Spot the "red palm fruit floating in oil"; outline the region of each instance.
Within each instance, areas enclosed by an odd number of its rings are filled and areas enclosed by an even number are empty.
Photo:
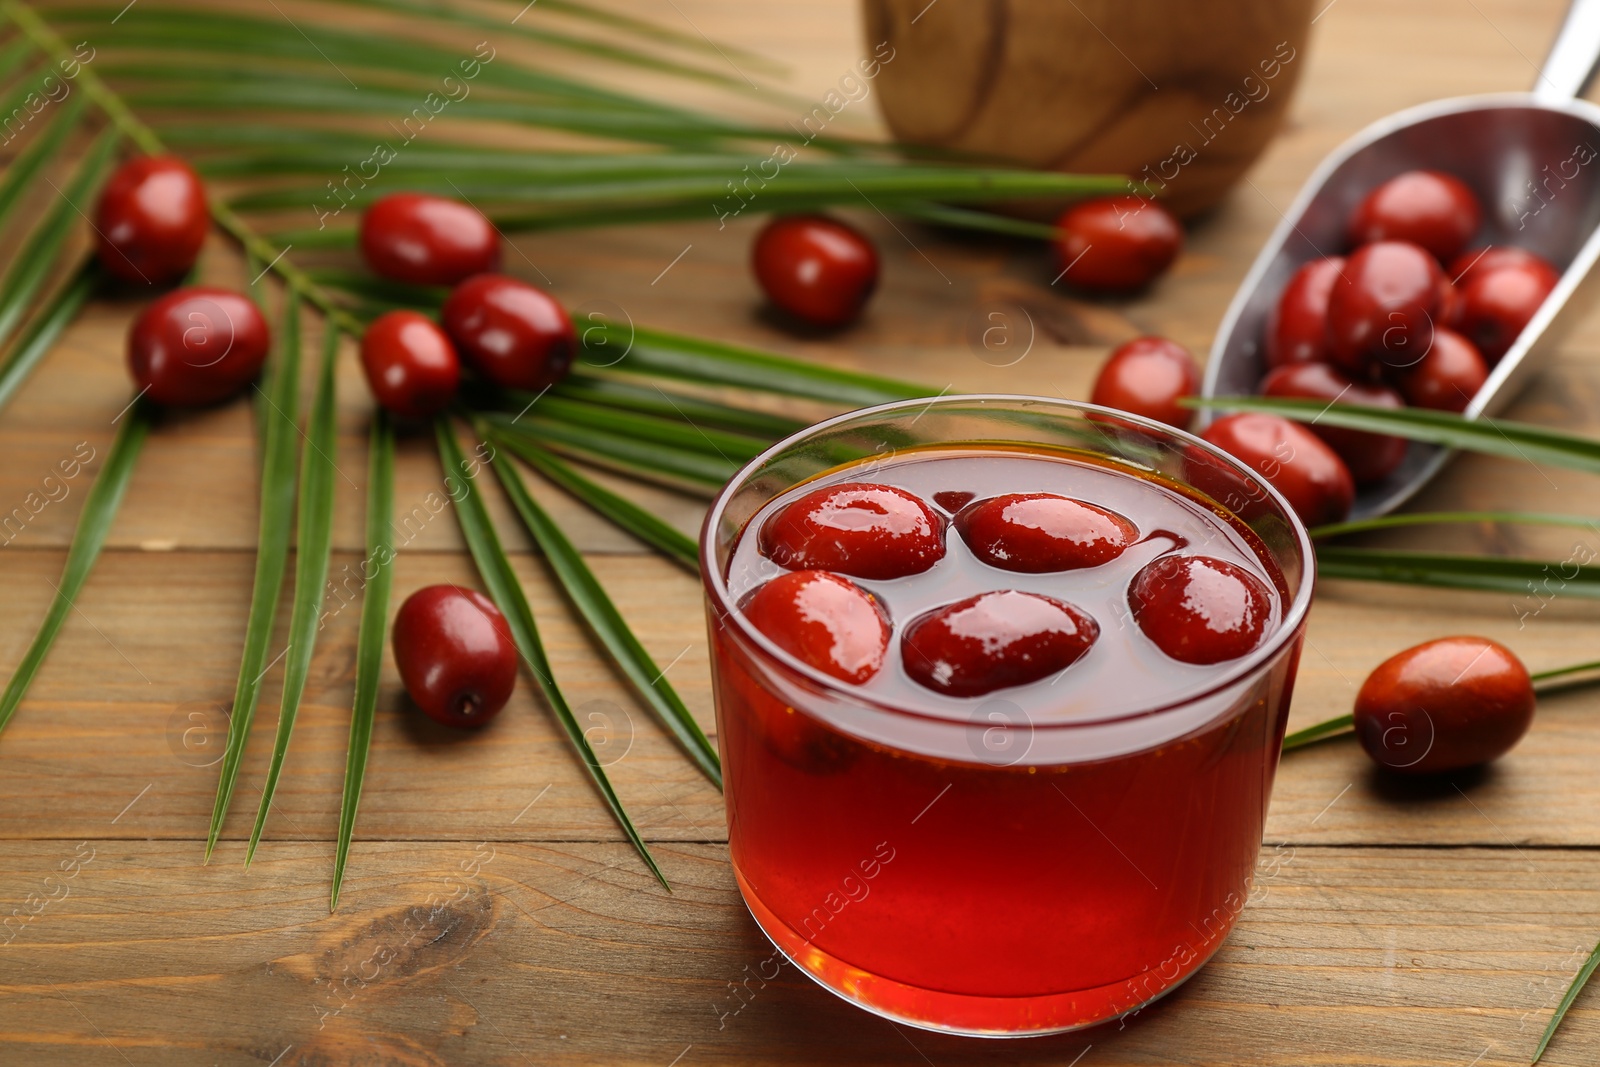
[[[955,527],[971,552],[986,563],[1005,570],[1040,573],[1099,566],[1117,557],[1140,536],[1137,529],[1127,518],[1090,503],[1051,493],[1016,493],[986,499],[963,506],[954,518]]]
[[[878,579],[900,577],[925,571],[945,555],[944,520],[922,500],[900,488],[869,483],[845,483],[822,488],[801,497],[766,522],[760,534],[764,552],[778,565],[790,569],[827,569],[860,578]]]
[[[754,590],[740,608],[751,624],[796,658],[842,681],[859,684],[871,678],[883,665],[891,630],[884,608],[868,593],[850,581],[825,571],[808,570],[785,573]]]

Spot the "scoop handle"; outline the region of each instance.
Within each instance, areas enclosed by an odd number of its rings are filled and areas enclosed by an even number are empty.
[[[1586,89],[1600,61],[1600,0],[1573,0],[1566,17],[1533,88],[1533,95],[1540,103],[1561,103],[1579,97]]]

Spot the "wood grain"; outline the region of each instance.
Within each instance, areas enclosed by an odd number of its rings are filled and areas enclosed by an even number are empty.
[[[1120,1028],[996,1046],[898,1029],[832,999],[792,972],[739,998],[731,986],[772,953],[740,905],[727,862],[721,800],[626,692],[572,619],[496,492],[489,495],[565,684],[676,891],[662,894],[618,836],[554,725],[525,684],[488,730],[466,738],[416,722],[386,656],[371,764],[340,914],[325,912],[353,673],[355,608],[334,595],[264,847],[247,872],[241,839],[258,793],[276,719],[278,673],[270,673],[225,839],[210,867],[199,861],[248,600],[256,521],[254,438],[243,404],[169,420],[151,440],[100,566],[0,746],[0,918],[56,895],[28,923],[0,932],[0,1065],[177,1064],[860,1063],[1471,1065],[1525,1063],[1548,1012],[1600,928],[1600,692],[1545,698],[1530,736],[1491,770],[1417,788],[1374,775],[1354,745],[1340,740],[1293,754],[1279,770],[1255,897],[1218,958],[1181,992]],[[720,337],[947,387],[1083,396],[1109,346],[1154,331],[1204,352],[1234,286],[1312,166],[1351,132],[1392,110],[1440,95],[1526,87],[1560,16],[1558,0],[1336,1],[1316,23],[1290,121],[1237,191],[1193,227],[1177,269],[1139,300],[1092,304],[1058,290],[1047,250],[850,213],[880,244],[885,282],[863,322],[839,335],[794,337],[763,313],[745,263],[756,220],[607,230],[519,240],[511,269],[544,271],[567,304],[613,300],[639,323]],[[136,301],[96,301],[0,419],[0,518],[55,494],[0,539],[0,671],[15,665],[42,614],[98,457],[59,491],[43,479],[82,443],[102,456],[129,392],[120,350]],[[1508,643],[1536,670],[1597,656],[1600,606],[1326,582],[1317,595],[1291,721],[1298,727],[1345,711],[1365,672],[1401,646],[1447,633],[1480,633]],[[531,478],[706,729],[714,727],[698,583]],[[854,0],[752,5],[730,0],[615,5],[783,57],[799,100],[819,99],[863,53]],[[1424,492],[1414,507],[1583,511],[1596,499],[1591,476],[1465,456]],[[1511,416],[1600,435],[1600,326],[1580,328]],[[342,360],[335,576],[360,553],[366,392],[349,351]],[[1399,532],[1370,542],[1561,559],[1600,534],[1491,526]],[[472,577],[450,514],[419,523],[401,555],[395,592]],[[396,502],[403,514],[439,483],[426,438],[403,442]],[[1573,1012],[1547,1063],[1591,1063],[1600,1020],[1591,995]],[[626,493],[692,534],[703,502],[627,484]],[[870,136],[880,129],[870,97],[839,116],[840,129]],[[206,270],[237,285],[243,266],[219,241]],[[999,322],[1011,347],[987,348],[975,338]],[[70,882],[44,880],[93,849]],[[718,102],[715,90],[691,89],[684,100]]]
[[[1219,955],[1183,989],[1127,1022],[1056,1037],[997,1045],[906,1030],[847,1006],[786,967],[771,983],[754,976],[772,953],[739,901],[721,845],[663,845],[657,851],[676,893],[652,886],[624,845],[433,841],[357,844],[345,892],[354,907],[326,915],[327,842],[276,847],[247,873],[233,862],[202,868],[186,843],[104,841],[90,838],[0,845],[0,900],[56,894],[0,953],[0,1060],[49,1067],[56,1064],[371,1063],[416,1065],[565,1063],[970,1064],[1172,1064],[1422,1065],[1523,1063],[1600,920],[1600,860],[1592,852],[1285,847],[1264,853],[1251,903]],[[1600,1012],[1578,1010],[1549,1056],[1551,1065],[1586,1063],[1600,1031]]]

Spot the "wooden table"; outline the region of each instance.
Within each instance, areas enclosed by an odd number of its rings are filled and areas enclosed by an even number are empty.
[[[597,657],[522,539],[512,538],[559,677],[598,732],[613,778],[676,889],[670,897],[651,881],[597,800],[547,713],[525,686],[491,728],[467,738],[417,723],[387,662],[370,769],[341,910],[326,912],[352,683],[357,610],[336,612],[323,633],[267,840],[247,871],[242,840],[270,751],[279,678],[271,674],[224,842],[208,867],[200,863],[221,741],[219,709],[232,695],[252,573],[256,485],[250,415],[242,403],[170,422],[149,443],[107,551],[32,692],[0,742],[0,912],[9,913],[65,864],[69,889],[0,949],[0,1064],[156,1064],[889,1063],[893,1064],[1524,1064],[1553,1006],[1600,930],[1600,694],[1547,697],[1529,737],[1491,769],[1425,788],[1378,777],[1351,742],[1292,754],[1280,771],[1253,901],[1216,959],[1182,990],[1129,1023],[1066,1036],[996,1045],[898,1028],[838,1001],[793,972],[739,986],[771,951],[740,903],[727,862],[722,803]],[[886,258],[885,285],[863,324],[831,340],[797,340],[764,320],[745,263],[753,221],[607,230],[521,241],[512,268],[535,262],[569,305],[609,298],[639,320],[962,389],[1050,392],[1081,398],[1108,345],[1149,330],[1204,350],[1245,267],[1316,160],[1359,126],[1402,106],[1457,93],[1527,87],[1560,17],[1557,0],[1336,0],[1318,21],[1289,127],[1221,209],[1195,226],[1178,268],[1143,300],[1089,305],[1059,292],[1045,250],[891,226],[862,211]],[[1290,728],[1346,711],[1365,672],[1395,650],[1423,638],[1470,631],[1508,642],[1536,669],[1595,658],[1600,614],[1572,597],[1508,598],[1327,583],[1314,609]],[[133,302],[95,303],[0,420],[0,511],[22,500],[82,441],[103,455],[128,392],[120,351]],[[713,722],[698,584],[543,487],[538,487],[708,731]],[[790,60],[800,97],[820,96],[855,61],[859,31],[850,0],[752,4],[731,0],[636,1],[636,8]],[[14,667],[47,605],[90,473],[1,549],[0,670]],[[1416,506],[1581,510],[1595,483],[1574,473],[1472,457],[1458,460]],[[1600,326],[1580,330],[1511,414],[1555,426],[1600,432]],[[343,364],[335,571],[359,558],[367,397],[353,358]],[[1596,543],[1595,533],[1486,526],[1397,537],[1392,542],[1565,558]],[[441,514],[399,558],[395,603],[422,584],[472,578],[453,520]],[[965,342],[970,317],[1027,307],[1038,333],[1022,362],[998,369]],[[1574,1010],[1547,1063],[1595,1063],[1600,1001],[1592,993]],[[403,443],[397,508],[408,512],[439,478],[427,439]],[[629,491],[690,531],[701,505],[663,492]],[[219,241],[207,270],[237,284],[243,268]],[[873,127],[865,104],[846,116],[859,130]]]

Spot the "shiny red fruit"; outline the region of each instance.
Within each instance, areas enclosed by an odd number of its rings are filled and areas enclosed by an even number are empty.
[[[791,570],[822,569],[868,579],[891,579],[924,572],[945,556],[944,520],[919,498],[899,488],[865,483],[846,483],[821,488],[801,497],[770,518],[761,530],[761,552],[780,566]]]
[[[1463,337],[1451,330],[1441,328],[1436,331],[1433,346],[1421,362],[1397,376],[1398,385],[1407,403],[1417,407],[1461,413],[1486,381],[1489,373],[1487,365],[1474,346]]]
[[[1130,610],[1141,631],[1169,657],[1190,664],[1213,664],[1245,656],[1259,644],[1271,616],[1271,596],[1264,581],[1237,564],[1209,557],[1169,555],[1158,558],[1140,570],[1128,588]]]
[[[947,512],[953,515],[973,501],[976,497],[975,493],[968,491],[955,491],[947,490],[934,493],[933,498],[936,504]]]
[[[1180,344],[1161,337],[1148,336],[1134,339],[1115,349],[1102,367],[1094,385],[1091,402],[1155,420],[1183,429],[1191,422],[1194,412],[1177,404],[1178,399],[1195,395],[1199,384],[1199,369],[1192,354]]]
[[[1461,291],[1448,277],[1441,276],[1438,291],[1438,308],[1435,314],[1435,329],[1444,328],[1456,329],[1462,308]]]
[[[752,269],[765,294],[777,307],[809,323],[824,327],[839,327],[856,318],[876,288],[879,274],[879,258],[872,241],[851,226],[824,216],[800,215],[774,218],[759,234],[752,249]]]
[[[508,701],[514,689],[519,657],[509,626],[494,602],[477,591],[444,584],[419,589],[404,601],[392,625],[393,654],[403,683],[413,702],[428,716],[445,725],[455,727],[479,727],[494,717]]]
[[[1507,267],[1528,269],[1548,278],[1552,289],[1560,274],[1553,265],[1538,255],[1525,249],[1513,246],[1488,246],[1463,252],[1452,260],[1447,270],[1448,276],[1456,286],[1463,287],[1478,275]]]
[[[126,281],[154,285],[173,281],[186,275],[196,263],[211,221],[203,185],[197,173],[184,161],[169,156],[143,156],[125,162],[113,173],[100,194],[95,219],[98,241],[97,256],[102,266],[113,275]]]
[[[455,284],[471,276],[496,271],[500,262],[499,233],[484,215],[471,206],[446,198],[410,193],[397,193],[380,198],[365,211],[360,225],[360,249],[369,268],[383,277],[414,284],[446,286]]]
[[[923,686],[947,695],[962,697],[983,695],[997,689],[1027,684],[1064,670],[1088,652],[1100,633],[1098,623],[1080,608],[1053,598],[1012,589],[980,594],[920,615],[907,626],[902,637],[902,659],[908,675]]]
[[[422,314],[407,310],[397,310],[382,315],[368,326],[361,343],[361,360],[370,387],[378,403],[392,413],[403,418],[420,419],[429,417],[444,409],[454,397],[460,378],[459,360],[451,341],[438,326]]]
[[[171,292],[153,303],[133,324],[127,341],[130,371],[137,387],[152,400],[165,405],[194,406],[212,404],[237,394],[258,375],[270,347],[270,329],[255,303],[239,293],[212,287],[188,287]]]
[[[953,524],[975,557],[995,567],[1014,572],[1041,573],[1095,567],[1116,558],[1138,539],[1139,531],[1130,520],[1114,512],[1083,501],[1048,493],[1000,495],[970,504],[955,516]]]
[[[1330,364],[1307,363],[1281,367],[1269,373],[1260,385],[1260,394],[1272,397],[1309,398],[1341,403],[1397,409],[1404,406],[1400,394],[1386,385],[1353,382]],[[1312,424],[1309,429],[1330,446],[1343,460],[1357,484],[1368,484],[1383,480],[1404,460],[1408,443],[1400,437]]]
[[[561,304],[544,291],[509,276],[485,273],[468,279],[455,288],[441,310],[441,324],[464,360],[486,379],[500,386],[531,391],[542,390],[564,378],[577,352],[577,337],[569,316]]]
[[[1493,365],[1508,351],[1559,280],[1547,266],[1540,264],[1519,266],[1506,266],[1491,270],[1474,269],[1472,280],[1462,288],[1458,331],[1475,345],[1488,364]]]
[[[1441,261],[1449,260],[1462,250],[1478,229],[1483,211],[1475,194],[1458,178],[1436,171],[1417,170],[1401,174],[1374,188],[1357,207],[1350,220],[1349,239],[1353,246],[1383,241],[1404,241],[1420,246]]]
[[[1330,360],[1354,378],[1370,377],[1379,368],[1402,368],[1418,361],[1431,342],[1439,305],[1441,272],[1434,257],[1416,245],[1387,241],[1366,245],[1349,256],[1331,291],[1328,313],[1328,351]]]
[[[1265,335],[1265,355],[1269,367],[1327,360],[1327,323],[1329,303],[1333,286],[1347,261],[1342,257],[1328,257],[1306,263],[1296,271],[1283,291],[1268,323]]]
[[[1512,652],[1490,639],[1478,637],[1446,637],[1410,648],[1380,664],[1363,683],[1353,708],[1356,734],[1367,754],[1381,766],[1406,773],[1421,774],[1451,771],[1486,763],[1509,751],[1529,728],[1535,709],[1535,695],[1528,671]]]
[[[1096,292],[1125,293],[1140,290],[1171,267],[1183,244],[1183,230],[1175,218],[1163,207],[1153,201],[1136,196],[1116,196],[1077,203],[1065,211],[1057,223],[1056,245],[1064,280],[1079,288]]]
[[[780,575],[755,590],[740,607],[749,623],[786,651],[812,667],[848,683],[863,684],[881,669],[892,631],[884,609],[873,596],[845,578],[820,570],[801,570]]]
[[[1354,482],[1344,462],[1321,439],[1301,425],[1277,416],[1259,413],[1240,413],[1222,417],[1208,426],[1201,436],[1261,475],[1286,498],[1290,506],[1308,527],[1344,520],[1354,500]]]

